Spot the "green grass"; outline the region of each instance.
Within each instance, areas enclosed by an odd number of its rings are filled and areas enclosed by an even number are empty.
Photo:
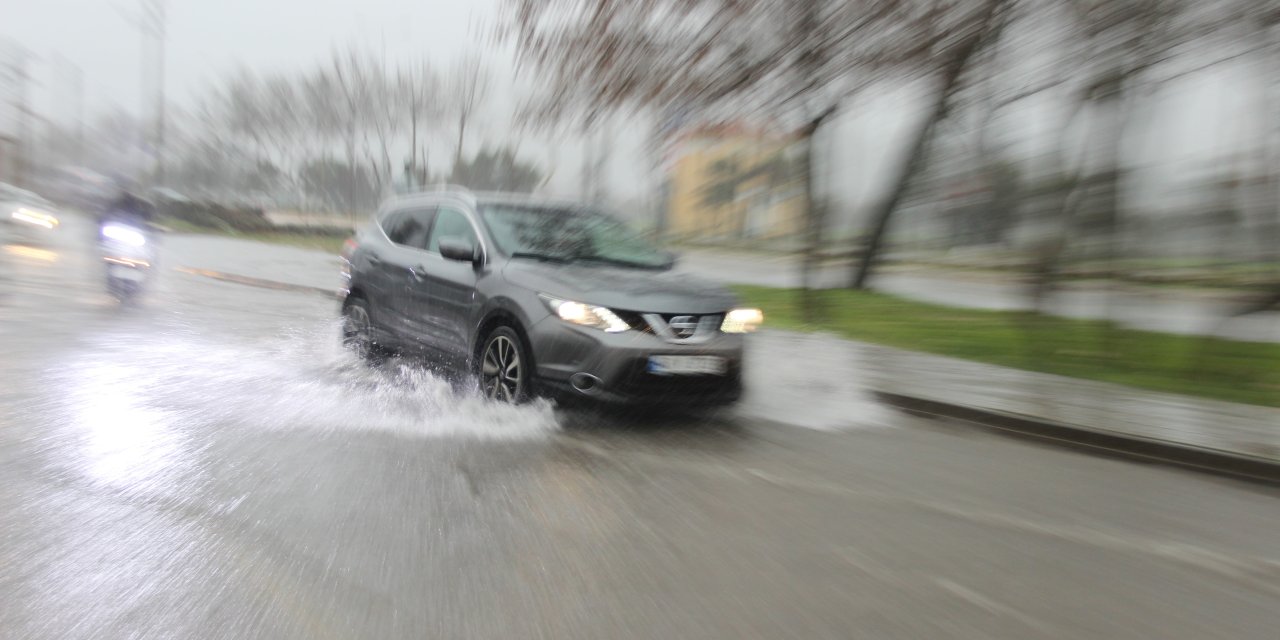
[[[735,286],[744,303],[761,308],[765,312],[766,327],[805,331],[825,331],[863,341],[1022,369],[1127,385],[1141,388],[1265,406],[1280,406],[1280,344],[1242,342],[1118,328],[1105,322],[1038,316],[1026,313],[975,310],[927,304],[873,292],[838,290],[814,292],[824,320],[806,323],[801,312],[800,290],[750,286]]]
[[[347,236],[327,233],[317,233],[313,234],[292,232],[247,232],[230,229],[201,227],[179,219],[169,218],[160,221],[163,225],[176,232],[213,235],[287,245],[323,251],[338,255]]]

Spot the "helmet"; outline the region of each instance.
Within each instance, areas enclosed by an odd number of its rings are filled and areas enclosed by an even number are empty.
[[[131,178],[120,176],[113,178],[113,194],[116,199],[119,199],[131,196],[138,197],[141,195],[140,188],[137,182]]]

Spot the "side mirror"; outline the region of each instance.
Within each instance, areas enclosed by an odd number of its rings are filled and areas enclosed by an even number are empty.
[[[480,257],[478,249],[472,242],[459,237],[450,236],[441,238],[438,244],[439,251],[444,258],[450,260],[465,262],[477,263]]]
[[[667,268],[673,268],[677,264],[679,256],[680,255],[673,251],[664,251],[665,261]]]

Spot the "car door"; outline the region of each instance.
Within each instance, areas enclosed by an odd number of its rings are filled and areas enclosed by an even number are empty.
[[[441,205],[437,210],[435,219],[428,237],[425,254],[421,263],[415,270],[415,278],[425,284],[425,298],[417,303],[427,324],[426,330],[434,347],[451,355],[466,357],[469,349],[468,338],[471,319],[476,299],[475,289],[478,273],[473,263],[446,259],[439,254],[440,238],[455,238],[479,247],[479,238],[475,227],[469,217],[457,206]]]
[[[423,341],[423,324],[415,307],[414,292],[415,279],[411,275],[412,269],[421,261],[435,210],[429,207],[417,207],[399,211],[389,215],[383,228],[389,242],[377,255],[378,280],[380,296],[375,302],[375,321],[381,324],[406,346],[413,347]]]
[[[352,258],[353,285],[363,289],[371,304],[370,314],[374,324],[379,330],[395,335],[394,326],[398,321],[393,312],[390,305],[398,287],[392,285],[392,276],[387,259],[394,246],[388,241],[391,233],[408,215],[408,211],[394,211],[378,216],[374,228],[368,231],[369,237],[362,242]]]

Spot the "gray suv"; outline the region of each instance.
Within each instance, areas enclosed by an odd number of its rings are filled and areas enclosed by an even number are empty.
[[[518,403],[534,395],[568,396],[618,402],[725,404],[740,397],[744,336],[763,320],[758,310],[739,308],[733,295],[722,287],[673,272],[674,256],[659,250],[616,219],[589,207],[513,194],[478,194],[451,189],[398,197],[386,203],[368,226],[347,242],[343,251],[344,297],[342,305],[344,343],[368,359],[407,351],[471,371],[488,398]]]

